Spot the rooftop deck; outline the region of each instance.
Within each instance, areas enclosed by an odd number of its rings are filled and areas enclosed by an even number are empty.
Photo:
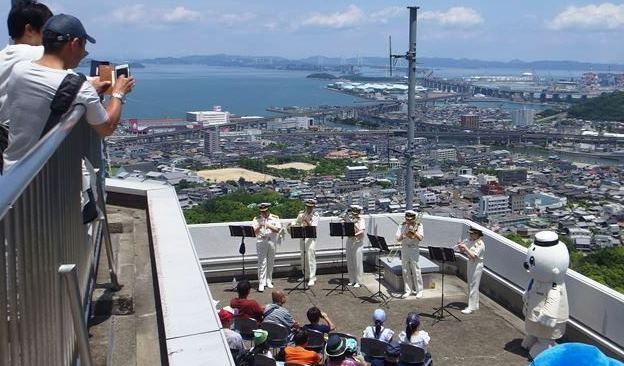
[[[405,299],[393,298],[385,308],[388,318],[385,325],[396,332],[394,340],[405,327],[404,323],[406,314],[412,310],[421,314],[421,329],[427,331],[431,337],[429,349],[435,364],[452,366],[485,365],[528,365],[527,353],[519,346],[523,335],[523,321],[507,310],[485,296],[481,296],[480,310],[470,315],[465,315],[460,312],[466,305],[466,283],[457,277],[450,275],[445,276],[445,303],[450,305],[450,311],[462,321],[447,317],[442,321],[434,324],[435,319],[431,315],[440,304],[439,287],[440,274],[434,274],[434,280],[437,284],[438,289],[427,289],[422,299],[409,298]],[[296,320],[302,325],[307,323],[306,312],[309,307],[316,306],[325,311],[336,325],[337,331],[351,334],[359,338],[366,326],[370,325],[372,312],[381,304],[366,301],[367,297],[377,290],[376,274],[366,273],[363,287],[353,290],[353,294],[347,291],[343,293],[337,292],[327,295],[340,278],[340,274],[327,274],[319,276],[313,291],[294,291],[289,295],[285,307],[290,310]],[[237,294],[231,291],[231,282],[225,283],[210,284],[214,300],[220,300],[219,306],[225,306]],[[250,297],[262,304],[271,303],[271,291],[267,288],[263,294],[253,290]],[[278,278],[274,282],[276,288],[289,289],[296,285],[296,278]]]

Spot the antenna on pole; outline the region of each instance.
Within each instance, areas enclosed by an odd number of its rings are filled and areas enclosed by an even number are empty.
[[[392,48],[392,44],[391,35],[389,35],[389,76],[392,77],[393,75],[393,61]]]
[[[392,71],[393,59],[403,58],[408,61],[408,129],[407,146],[404,152],[404,156],[406,160],[405,175],[405,185],[406,209],[410,210],[413,208],[414,188],[413,164],[414,156],[414,135],[416,115],[415,89],[416,85],[416,51],[417,29],[417,14],[419,6],[408,7],[410,12],[409,23],[409,49],[407,53],[403,55],[393,55],[391,49],[391,41],[390,44],[390,66]]]

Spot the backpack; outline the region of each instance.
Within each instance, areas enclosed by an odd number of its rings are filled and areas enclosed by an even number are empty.
[[[65,76],[58,88],[53,98],[50,106],[51,112],[39,138],[42,139],[51,129],[57,125],[61,118],[71,107],[81,87],[86,80],[86,76],[80,73],[76,74],[70,73]]]

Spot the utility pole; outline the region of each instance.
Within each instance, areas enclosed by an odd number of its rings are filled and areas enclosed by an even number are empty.
[[[414,159],[414,141],[416,113],[415,88],[416,86],[416,52],[417,30],[417,14],[419,6],[408,7],[410,12],[409,25],[409,47],[408,52],[404,55],[391,55],[391,58],[405,58],[408,62],[408,129],[407,146],[404,155],[406,160],[405,177],[405,185],[406,209],[410,210],[413,209],[414,188],[413,161]]]

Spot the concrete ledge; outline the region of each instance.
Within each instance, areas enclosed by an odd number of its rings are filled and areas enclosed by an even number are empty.
[[[212,296],[206,282],[174,189],[168,186],[151,185],[112,179],[107,179],[107,190],[111,202],[117,198],[130,199],[136,202],[145,201],[148,221],[149,236],[154,264],[157,305],[161,334],[160,340],[163,345],[161,351],[168,360],[168,365],[235,365],[220,326]]]

